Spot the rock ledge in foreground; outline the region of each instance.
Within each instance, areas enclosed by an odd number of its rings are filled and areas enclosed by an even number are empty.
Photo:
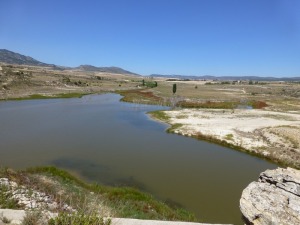
[[[252,182],[243,192],[240,201],[240,209],[247,223],[256,225],[287,224],[300,224],[300,171],[292,168],[283,169],[282,167],[274,170],[268,170],[260,174],[258,182]]]

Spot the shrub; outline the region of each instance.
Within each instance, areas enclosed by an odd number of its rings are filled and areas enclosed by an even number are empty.
[[[65,213],[60,213],[56,218],[50,219],[48,224],[51,225],[64,225],[68,224],[77,225],[107,225],[111,224],[111,219],[105,220],[101,217],[100,217],[96,214],[88,214],[88,215],[81,213],[75,213],[71,214]]]
[[[0,185],[0,208],[16,209],[19,208],[19,207],[16,200],[12,198],[12,194],[9,190],[9,189],[10,188],[5,185]]]
[[[34,210],[32,211],[26,211],[26,214],[24,218],[23,217],[22,225],[44,225],[48,224],[47,221],[48,219],[45,217],[43,215],[41,211]]]

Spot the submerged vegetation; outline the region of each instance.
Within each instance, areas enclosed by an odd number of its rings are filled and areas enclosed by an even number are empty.
[[[36,190],[45,193],[61,205],[67,204],[73,209],[82,214],[82,217],[68,217],[63,210],[57,219],[53,220],[51,224],[66,224],[60,221],[75,219],[73,221],[79,221],[84,218],[92,221],[96,221],[95,213],[99,214],[103,217],[117,217],[143,219],[173,220],[190,221],[197,221],[196,217],[192,214],[185,210],[180,208],[173,208],[165,203],[157,200],[149,194],[130,187],[110,187],[97,184],[90,184],[83,181],[63,170],[53,167],[37,167],[19,171],[14,171],[3,167],[0,171],[0,177],[8,179],[26,187],[29,190]],[[6,191],[3,187],[0,191],[0,203],[2,208],[16,208],[20,207],[11,196],[5,195]],[[10,204],[3,205],[3,202],[9,202]],[[91,215],[85,218],[85,215]],[[80,222],[74,224],[81,224]]]

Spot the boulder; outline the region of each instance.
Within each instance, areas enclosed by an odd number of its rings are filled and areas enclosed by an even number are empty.
[[[258,182],[252,182],[243,192],[240,201],[240,209],[244,217],[246,223],[255,225],[288,224],[292,225],[295,224],[300,224],[300,171],[292,168],[283,169],[282,167],[274,170],[268,170],[260,174]]]

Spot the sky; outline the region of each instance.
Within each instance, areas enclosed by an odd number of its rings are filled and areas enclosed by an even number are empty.
[[[117,66],[144,75],[159,74],[204,75],[227,76],[264,76],[285,77],[300,76],[300,0],[77,0],[0,0],[0,49],[6,49],[30,56],[42,62],[65,66],[78,66],[82,64],[90,64],[96,66]]]

